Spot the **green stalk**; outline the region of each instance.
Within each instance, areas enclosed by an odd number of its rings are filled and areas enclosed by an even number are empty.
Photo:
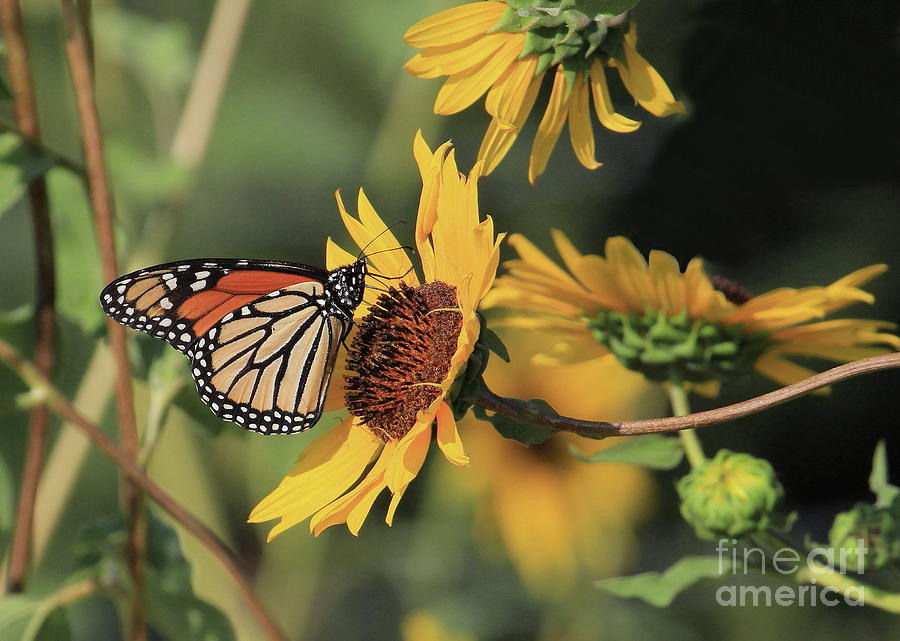
[[[701,444],[694,429],[686,429],[678,432],[681,443],[691,467],[695,469],[705,464],[706,460]],[[687,392],[681,383],[671,383],[666,386],[672,409],[673,416],[685,416],[691,413]]]

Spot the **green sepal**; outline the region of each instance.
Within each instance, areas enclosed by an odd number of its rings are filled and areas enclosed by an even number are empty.
[[[517,441],[527,446],[541,443],[545,441],[555,432],[552,428],[525,423],[497,414],[489,415],[485,409],[479,406],[474,406],[473,413],[478,419],[490,422],[499,434],[505,438]],[[517,406],[519,410],[536,414],[544,410],[555,411],[547,402],[540,399],[533,399],[525,401],[517,399],[508,399]]]
[[[539,55],[538,60],[536,67],[535,73],[535,77],[542,75],[550,66],[553,55],[552,52],[546,52]]]
[[[493,33],[501,31],[516,33],[527,31],[538,24],[539,17],[531,15],[521,15],[513,8],[509,6],[504,12],[500,19],[489,29],[487,33]]]
[[[479,337],[478,343],[482,345],[498,356],[506,363],[510,363],[510,357],[507,348],[497,334],[482,324],[483,328]]]
[[[519,57],[535,54],[541,54],[550,50],[554,47],[559,38],[559,34],[554,30],[546,27],[541,27],[529,31],[526,35],[522,52]]]
[[[609,28],[599,47],[599,51],[606,55],[607,58],[612,58],[624,65],[625,61],[623,45],[625,33],[627,32],[627,26],[625,29],[619,28]]]
[[[658,607],[667,607],[681,592],[703,580],[717,578],[732,572],[733,566],[729,558],[709,556],[685,556],[662,573],[650,572],[628,577],[620,577],[601,580],[593,582],[595,587],[618,597],[633,597],[641,599],[651,605]]]
[[[690,319],[684,311],[669,318],[662,310],[646,309],[643,314],[602,311],[587,322],[595,339],[608,348],[624,366],[639,372],[651,380],[661,382],[674,380],[700,382],[717,379],[728,380],[751,370],[755,362],[771,343],[768,331],[747,332],[740,325],[729,325]]]
[[[672,469],[678,466],[682,460],[684,453],[679,439],[659,434],[652,434],[644,436],[629,437],[614,446],[601,450],[591,455],[584,455],[573,445],[569,445],[569,451],[576,458],[587,463],[628,463],[640,465],[653,469],[662,470]]]
[[[581,43],[575,45],[558,43],[553,47],[553,55],[551,58],[551,66],[556,65],[569,58],[576,56],[582,47]]]
[[[587,59],[600,47],[608,32],[608,27],[605,23],[599,22],[595,22],[592,26],[587,29],[585,34],[584,39],[588,46],[582,56]]]
[[[567,99],[573,90],[579,74],[581,71],[581,67],[579,59],[570,57],[564,60],[562,66],[564,79],[566,83],[566,91],[565,98]]]
[[[498,335],[488,328],[485,316],[480,312],[476,312],[479,322],[480,330],[479,337],[462,373],[457,376],[450,389],[448,396],[455,418],[460,421],[472,405],[470,399],[483,384],[482,377],[489,361],[490,353],[493,352],[506,362],[510,362],[509,352]]]

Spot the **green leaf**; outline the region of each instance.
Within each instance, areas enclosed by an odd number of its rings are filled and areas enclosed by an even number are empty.
[[[666,470],[675,468],[681,461],[684,454],[679,439],[659,434],[653,434],[644,436],[629,437],[614,446],[601,450],[591,455],[584,455],[575,446],[569,445],[570,452],[579,460],[589,463],[631,463],[645,466],[652,469]]]
[[[497,334],[483,324],[482,329],[479,337],[478,342],[509,364],[510,358],[507,348]]]
[[[887,507],[891,505],[900,492],[900,488],[890,483],[888,479],[888,463],[885,442],[882,438],[878,443],[874,452],[872,468],[869,478],[869,486],[871,490],[876,496],[876,506],[881,507]]]
[[[147,595],[149,624],[168,639],[190,641],[234,641],[235,637],[227,617],[215,607],[195,596],[191,579],[191,567],[181,552],[180,542],[174,530],[152,514],[148,526],[148,572]]]
[[[97,297],[104,283],[102,276],[99,254],[93,230],[91,211],[82,179],[61,168],[54,168],[47,175],[48,190],[52,207],[51,211],[57,267],[57,306],[61,315],[79,325],[85,333],[91,333],[101,326],[104,318]]]
[[[54,164],[52,157],[37,150],[23,141],[17,134],[10,132],[0,133],[0,215],[6,212],[20,200],[31,180],[47,172]]]
[[[146,596],[149,625],[164,638],[181,641],[234,641],[234,635],[227,617],[213,606],[195,596],[191,578],[191,568],[181,551],[180,542],[174,530],[152,513],[148,521],[147,538],[147,573]],[[124,564],[125,535],[121,517],[98,519],[83,531],[75,548],[82,566],[91,565],[110,583],[128,582]]]
[[[544,442],[554,433],[553,428],[525,423],[497,414],[488,415],[486,411],[479,406],[475,406],[473,412],[477,418],[490,422],[493,426],[503,437],[517,441],[527,446]],[[523,401],[517,400],[513,401],[526,411],[554,410],[546,401],[538,399]]]
[[[66,641],[71,638],[68,622],[64,611],[29,595],[16,594],[0,597],[0,641]]]
[[[730,559],[710,556],[688,556],[681,559],[663,573],[650,572],[628,577],[620,577],[596,581],[594,583],[595,587],[619,597],[635,597],[657,607],[667,607],[680,592],[705,579],[717,578],[731,572],[732,566]]]

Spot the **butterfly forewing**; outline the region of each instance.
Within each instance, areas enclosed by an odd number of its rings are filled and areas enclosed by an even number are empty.
[[[120,323],[166,341],[181,352],[188,353],[191,343],[195,340],[226,314],[274,290],[301,282],[321,282],[329,272],[311,267],[286,263],[228,259],[199,259],[155,266],[128,274],[111,283],[101,292],[100,301],[105,312]]]

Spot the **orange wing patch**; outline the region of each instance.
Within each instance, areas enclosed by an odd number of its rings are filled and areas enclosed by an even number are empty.
[[[218,280],[213,288],[201,292],[185,300],[178,308],[179,315],[195,321],[192,329],[195,337],[203,335],[214,325],[225,316],[262,296],[285,287],[305,282],[318,282],[311,278],[290,274],[257,270],[231,272]]]

